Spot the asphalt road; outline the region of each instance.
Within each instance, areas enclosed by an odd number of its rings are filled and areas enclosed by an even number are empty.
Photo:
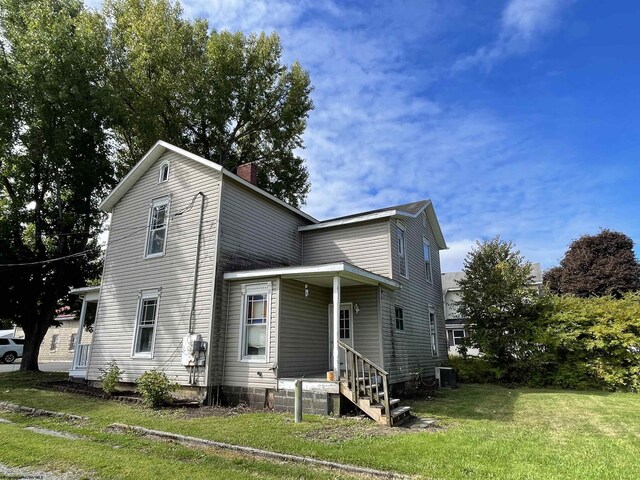
[[[40,362],[39,366],[41,371],[54,372],[67,372],[71,367],[71,362],[70,361],[66,362]],[[16,371],[20,369],[20,359],[17,359],[14,363],[10,364],[0,363],[0,373]]]

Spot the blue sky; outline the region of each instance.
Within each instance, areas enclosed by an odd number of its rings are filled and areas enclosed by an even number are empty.
[[[607,2],[559,0],[470,0],[361,2],[264,0],[187,0],[182,3],[186,17],[205,17],[214,29],[279,32],[284,48],[284,60],[288,63],[298,59],[311,74],[315,107],[305,136],[306,156],[312,186],[305,210],[321,219],[431,197],[450,249],[441,253],[443,271],[458,270],[474,242],[498,235],[514,242],[526,258],[548,268],[558,263],[571,240],[604,227],[623,231],[639,243],[640,141],[640,3],[628,1]]]

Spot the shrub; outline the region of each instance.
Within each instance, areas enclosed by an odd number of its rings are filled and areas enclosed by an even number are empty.
[[[558,366],[552,381],[555,386],[580,389],[589,388],[599,388],[609,390],[621,390],[640,391],[640,293],[626,293],[619,299],[608,297],[589,298],[559,297],[554,300],[554,310],[547,328],[547,348],[554,353]]]
[[[125,370],[121,370],[116,361],[112,360],[111,362],[107,364],[105,368],[99,368],[100,374],[99,379],[101,383],[103,391],[108,395],[112,395],[117,389],[117,387],[121,380],[121,377]]]
[[[488,361],[481,357],[469,357],[453,356],[448,359],[447,365],[455,369],[457,373],[457,379],[462,383],[495,383],[497,379],[495,374],[492,370]]]
[[[171,398],[171,392],[175,391],[178,387],[177,383],[171,382],[165,373],[154,369],[142,374],[137,381],[137,392],[142,395],[145,405],[155,408],[169,402]]]

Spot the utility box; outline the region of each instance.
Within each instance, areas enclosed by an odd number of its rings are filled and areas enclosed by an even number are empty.
[[[455,369],[450,367],[436,367],[436,379],[438,380],[440,388],[457,388],[457,373]]]
[[[204,366],[205,362],[205,354],[207,347],[207,342],[202,340],[201,334],[188,334],[183,337],[182,342],[182,365],[187,367],[200,366]]]

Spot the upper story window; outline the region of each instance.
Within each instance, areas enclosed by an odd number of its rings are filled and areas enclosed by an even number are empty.
[[[431,258],[430,245],[427,239],[423,239],[423,253],[425,268],[426,278],[427,282],[432,283],[432,267]]]
[[[403,331],[404,329],[404,324],[403,309],[400,307],[395,306],[395,318],[396,330]]]
[[[399,274],[404,277],[408,277],[407,268],[406,236],[405,226],[398,222],[396,225],[396,235],[397,249],[399,269]]]
[[[133,356],[153,357],[154,340],[157,321],[159,302],[159,290],[153,290],[142,293],[139,300],[134,339],[133,352]]]
[[[160,164],[159,175],[158,183],[162,183],[167,181],[169,177],[169,163],[170,162],[166,161]]]
[[[269,283],[248,285],[244,289],[243,301],[241,311],[241,330],[240,359],[244,361],[261,362],[267,362],[268,354],[268,336],[270,316],[270,307],[271,287]]]
[[[152,203],[149,216],[149,224],[146,247],[145,254],[146,257],[152,257],[164,255],[165,251],[167,231],[168,227],[170,201],[168,197],[154,200]]]

